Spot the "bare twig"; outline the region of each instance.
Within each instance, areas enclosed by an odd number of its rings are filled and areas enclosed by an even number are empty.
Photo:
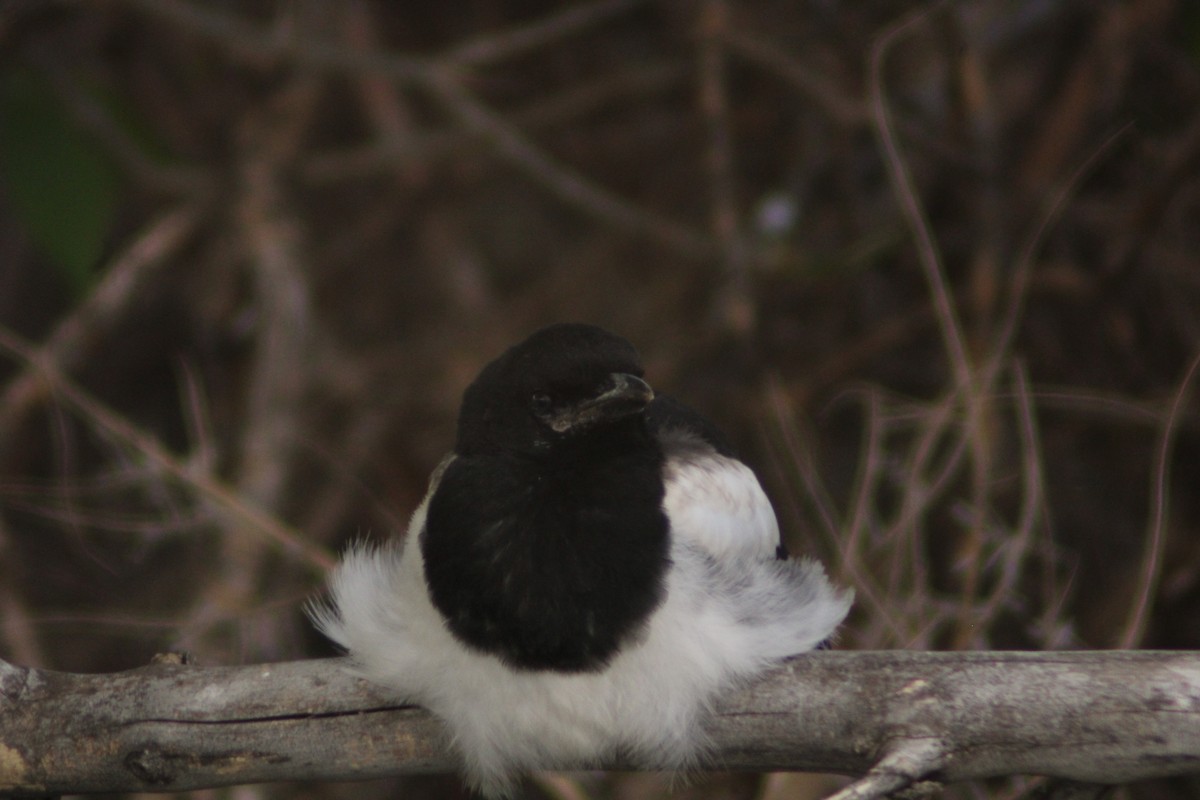
[[[713,254],[713,246],[708,239],[686,227],[646,209],[634,206],[592,183],[555,160],[485,106],[463,87],[460,79],[446,70],[432,71],[427,86],[458,121],[468,129],[484,137],[491,143],[498,155],[519,168],[528,176],[563,201],[609,224],[635,234],[646,236],[679,253],[696,258],[707,258]]]
[[[788,466],[796,471],[804,494],[814,508],[820,533],[829,552],[837,552],[840,548],[842,525],[833,500],[823,482],[813,456],[814,448],[810,442],[802,440],[801,431],[795,420],[796,410],[789,394],[776,375],[768,375],[764,387],[764,403],[769,410],[770,428],[763,438],[768,446],[778,445],[790,458]],[[786,475],[785,480],[789,486],[794,483],[792,475]],[[794,500],[795,492],[789,492],[786,500]]]
[[[34,55],[37,64],[45,73],[77,123],[99,141],[122,169],[140,185],[155,191],[197,198],[203,198],[211,194],[217,184],[216,175],[202,167],[167,162],[161,163],[148,153],[146,147],[132,138],[97,98],[82,89],[80,83],[70,71],[60,53],[47,53],[39,52]]]
[[[925,736],[903,739],[889,743],[884,757],[870,769],[864,777],[831,796],[828,800],[869,800],[894,796],[910,789],[926,776],[935,774],[949,756],[950,745],[939,737]],[[924,793],[912,792],[919,796]]]
[[[39,349],[36,358],[29,361],[28,368],[10,381],[0,396],[0,450],[28,413],[45,399],[46,383],[33,364],[52,364],[57,371],[68,374],[88,358],[103,336],[143,299],[146,286],[172,263],[172,257],[191,239],[201,214],[195,206],[185,206],[171,210],[151,222],[141,234],[105,268],[101,280],[77,309],[63,319]]]
[[[871,607],[868,616],[877,626],[886,628],[893,641],[905,641],[905,631],[896,609],[891,608],[879,583],[862,562],[862,553],[867,553],[871,530],[875,525],[877,509],[876,494],[887,473],[886,456],[884,450],[885,429],[879,391],[869,387],[857,394],[861,397],[866,422],[863,431],[857,471],[851,493],[849,521],[843,533],[845,543],[842,550],[849,581],[863,601]]]
[[[318,40],[293,36],[284,27],[268,33],[236,16],[224,13],[212,7],[178,0],[122,0],[148,16],[162,20],[187,32],[217,41],[222,46],[244,58],[259,62],[275,59],[287,59],[311,68],[343,73],[383,75],[399,81],[421,83],[428,71],[428,64],[420,59],[411,59],[375,51],[356,51]]]
[[[1190,388],[1200,366],[1200,355],[1191,362],[1179,385],[1159,435],[1151,486],[1152,508],[1146,536],[1146,544],[1136,594],[1136,601],[1118,639],[1118,646],[1125,648],[1136,647],[1141,640],[1150,616],[1161,570],[1169,507],[1170,464],[1180,412],[1185,400],[1190,396]]]
[[[1036,259],[1049,233],[1058,221],[1083,182],[1133,129],[1132,124],[1126,124],[1114,132],[1089,154],[1058,190],[1050,196],[1037,224],[1026,238],[1017,257],[1007,291],[1007,302],[1005,311],[991,345],[992,356],[990,373],[995,371],[1011,347],[1019,329]],[[985,383],[991,385],[990,377]]]
[[[380,74],[430,91],[462,126],[490,143],[498,156],[513,165],[563,201],[608,224],[655,241],[686,256],[701,259],[712,257],[715,249],[707,237],[650,210],[636,206],[607,191],[555,160],[467,91],[454,63],[404,58],[388,54],[346,49],[320,40],[283,33],[267,33],[237,17],[178,0],[124,0],[145,13],[164,20],[183,29],[218,41],[223,46],[247,59],[282,58],[310,68],[350,74]]]
[[[1068,68],[1058,93],[1046,103],[1045,117],[1033,132],[1035,135],[1016,177],[1017,185],[1035,190],[1061,172],[1063,163],[1069,163],[1086,135],[1089,121],[1096,113],[1097,107],[1118,91],[1117,87],[1129,80],[1131,61],[1114,55],[1128,52],[1130,42],[1147,30],[1161,29],[1163,20],[1173,12],[1173,3],[1160,0],[1127,6],[1112,6],[1097,10],[1096,21],[1076,59]]]
[[[417,125],[409,102],[393,84],[383,76],[368,74],[360,77],[356,82],[362,105],[374,128],[376,138],[388,144],[396,143],[405,144],[415,138]],[[352,49],[374,51],[380,49],[378,21],[375,7],[361,0],[342,4],[341,34]]]
[[[425,131],[405,138],[390,137],[384,132],[384,140],[314,154],[305,160],[300,172],[306,180],[316,183],[355,180],[401,169],[418,169],[449,158],[477,151],[485,140],[478,133],[458,130]],[[673,60],[649,65],[635,65],[542,97],[507,114],[510,124],[520,130],[531,131],[571,122],[594,112],[608,103],[660,93],[682,82],[687,73],[682,63]]]
[[[530,50],[542,47],[578,33],[642,4],[646,0],[597,0],[591,3],[571,6],[565,10],[525,26],[482,36],[455,46],[440,56],[438,60],[448,65],[467,66],[479,66],[520,55]]]
[[[706,0],[699,7],[699,36],[698,59],[699,103],[708,135],[707,164],[710,200],[710,225],[721,250],[723,266],[722,284],[717,297],[717,318],[722,327],[739,337],[744,337],[753,329],[757,313],[750,290],[748,270],[749,254],[741,230],[737,201],[736,172],[732,154],[734,148],[726,74],[726,61],[723,34],[730,25],[730,11],[726,0]]]
[[[876,131],[885,155],[893,185],[916,242],[920,263],[930,290],[943,341],[960,391],[972,394],[973,373],[957,311],[944,272],[938,247],[932,235],[931,228],[913,181],[899,148],[885,95],[884,61],[891,47],[945,3],[941,0],[910,15],[889,29],[872,47],[870,58],[870,103]]]
[[[1040,408],[1060,410],[1109,422],[1115,422],[1125,425],[1161,429],[1164,409],[1160,403],[1143,401],[1113,393],[1103,393],[1075,387],[1043,385],[1032,394]],[[1178,425],[1181,430],[1195,431],[1200,430],[1200,415],[1185,408],[1180,408]]]
[[[541,128],[568,123],[595,112],[608,104],[641,100],[662,93],[684,83],[690,73],[684,62],[671,58],[657,61],[631,64],[629,67],[600,75],[591,80],[579,82],[561,91],[541,97],[535,102],[514,112],[512,116],[513,123],[522,129]]]
[[[1029,392],[1028,381],[1023,365],[1017,364],[1013,376],[1016,414],[1018,418],[1022,452],[1021,467],[1022,487],[1020,505],[1013,532],[1006,532],[1001,547],[1001,562],[996,571],[998,575],[989,598],[973,616],[972,623],[980,632],[988,628],[987,624],[1011,599],[1018,588],[1022,561],[1030,555],[1038,519],[1043,508],[1044,492],[1040,445],[1036,417]]]
[[[248,253],[256,306],[255,346],[249,370],[236,456],[236,493],[277,519],[283,516],[296,467],[300,432],[306,429],[305,408],[321,350],[311,297],[302,228],[292,211],[280,184],[284,167],[292,161],[320,96],[319,81],[302,79],[291,83],[257,114],[251,116],[243,136],[242,178],[236,185],[236,227]],[[222,573],[193,600],[191,618],[181,626],[187,649],[201,649],[193,637],[209,634],[213,625],[252,609],[270,563],[263,539],[240,535],[234,526],[222,525],[216,550]],[[253,628],[254,657],[270,657],[286,651],[286,635],[268,620]]]
[[[5,652],[25,663],[32,664],[45,664],[45,653],[28,609],[25,598],[18,590],[19,583],[15,574],[19,563],[15,555],[6,520],[0,514],[0,644]]]
[[[721,34],[723,41],[730,51],[762,68],[779,75],[838,123],[850,127],[866,126],[871,120],[871,113],[867,105],[839,87],[831,80],[819,72],[809,69],[790,54],[765,39],[729,26]]]
[[[133,449],[166,474],[188,486],[247,526],[250,531],[263,535],[277,544],[285,553],[310,567],[323,571],[333,567],[334,559],[325,549],[309,542],[300,534],[239,496],[225,484],[210,475],[193,471],[188,463],[168,452],[160,442],[106,406],[69,380],[33,346],[7,329],[0,328],[0,349],[19,360],[50,386],[54,395],[94,426],[123,445]]]
[[[954,376],[954,390],[943,400],[922,438],[924,443],[916,453],[920,462],[925,460],[920,453],[934,453],[933,446],[941,443],[941,433],[957,411],[960,398],[965,418],[951,447],[951,456],[939,474],[946,479],[957,472],[958,459],[969,452],[971,515],[959,546],[962,560],[967,566],[962,579],[962,602],[971,604],[977,592],[988,479],[992,456],[986,418],[991,407],[987,401],[987,387],[978,384],[955,301],[943,268],[941,256],[923,205],[897,141],[885,95],[884,60],[893,45],[945,3],[938,2],[918,10],[891,27],[872,47],[870,58],[870,97],[875,131],[883,151],[896,197],[912,232],[944,348]],[[906,488],[900,529],[917,548],[924,540],[908,526],[928,509],[931,492],[916,492]],[[926,585],[924,555],[914,549],[909,560],[917,585]],[[919,486],[923,472],[913,470],[913,483]],[[941,482],[935,477],[930,490]],[[891,589],[898,588],[894,577]]]
[[[1170,217],[1168,213],[1173,202],[1192,185],[1195,177],[1200,171],[1200,118],[1195,118],[1167,155],[1162,175],[1154,180],[1128,212],[1126,231],[1110,253],[1105,266],[1111,280],[1120,280],[1128,277],[1147,250],[1147,244]]]

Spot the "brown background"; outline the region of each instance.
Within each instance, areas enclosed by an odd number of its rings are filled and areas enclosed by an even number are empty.
[[[842,648],[1200,647],[1200,393],[1185,380],[1200,348],[1200,12],[1183,0],[959,3],[687,2],[237,3],[160,0],[63,3],[16,0],[0,6],[0,168],[0,657],[73,672],[127,669],[166,649],[187,649],[204,664],[289,659],[330,653],[299,614],[330,556],[348,540],[399,532],[450,441],[459,394],[480,366],[525,333],[554,320],[590,320],[628,336],[643,352],[650,381],[715,418],[764,480],[792,549],[817,554],[859,597]],[[804,796],[830,785],[801,778],[739,776],[678,790],[694,797]],[[632,775],[570,784],[596,797],[658,797],[662,780]],[[271,796],[390,796],[395,786],[263,788]],[[1188,796],[1186,784],[1155,784],[1136,796]],[[426,778],[409,788],[436,797],[454,784]]]

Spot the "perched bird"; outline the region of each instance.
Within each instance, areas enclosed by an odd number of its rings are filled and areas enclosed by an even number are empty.
[[[654,768],[687,769],[699,765],[705,750],[704,722],[721,691],[748,681],[787,656],[812,649],[828,639],[849,610],[851,594],[833,589],[818,562],[785,556],[771,505],[751,470],[735,458],[712,425],[681,403],[651,391],[634,347],[613,333],[585,324],[558,324],[538,331],[489,363],[464,393],[453,452],[437,468],[402,546],[352,547],[332,576],[330,601],[309,607],[316,626],[347,651],[364,676],[402,699],[426,706],[447,724],[469,783],[487,797],[506,796],[524,770],[597,764],[618,756]]]

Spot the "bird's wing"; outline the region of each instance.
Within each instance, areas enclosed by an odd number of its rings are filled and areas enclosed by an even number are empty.
[[[664,471],[664,509],[668,516],[674,536],[696,546],[719,560],[746,557],[757,559],[774,558],[780,545],[779,529],[772,506],[753,472],[742,461],[710,451],[685,451],[673,454],[668,450]]]
[[[671,523],[674,536],[719,559],[735,557],[773,558],[781,552],[779,529],[773,509],[756,476],[736,455],[726,439],[712,423],[688,406],[669,396],[660,394],[656,396],[647,413],[648,422],[664,451],[664,508]]]

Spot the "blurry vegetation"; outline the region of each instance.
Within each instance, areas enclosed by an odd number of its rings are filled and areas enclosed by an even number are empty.
[[[189,649],[204,664],[327,655],[299,613],[337,549],[353,538],[399,533],[451,437],[460,392],[482,364],[529,330],[558,319],[590,320],[626,335],[642,349],[651,381],[718,419],[765,481],[793,550],[816,554],[859,595],[842,648],[1200,648],[1200,391],[1192,374],[1200,343],[1200,15],[1187,0],[976,0],[946,4],[591,0],[577,5],[479,0],[465,3],[8,0],[0,15],[0,657],[74,672],[130,668],[169,648]],[[685,797],[807,797],[831,785],[824,778],[728,776],[676,790]],[[530,792],[563,797],[654,798],[667,786],[655,776],[544,777]],[[263,796],[393,796],[396,785],[254,789]],[[450,778],[409,780],[406,796],[446,796]],[[1135,796],[1188,796],[1187,785],[1161,784],[1131,790]],[[1010,795],[1020,783],[976,790]]]

